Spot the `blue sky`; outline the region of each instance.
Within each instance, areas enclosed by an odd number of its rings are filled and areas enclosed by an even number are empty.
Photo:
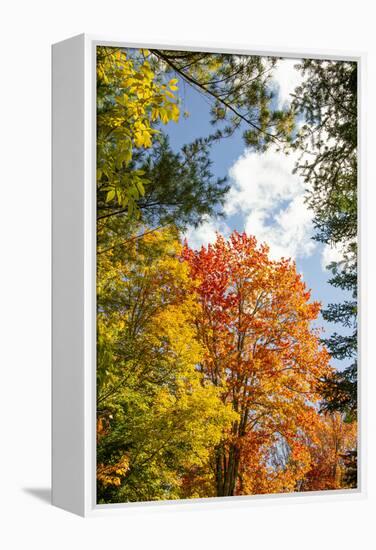
[[[294,258],[298,269],[311,292],[312,299],[320,301],[324,307],[331,302],[343,301],[346,297],[344,292],[327,284],[330,274],[325,268],[325,264],[339,257],[339,252],[312,240],[313,231],[312,220],[312,213],[304,204],[305,185],[298,176],[291,173],[296,158],[271,151],[260,155],[246,149],[242,136],[242,128],[234,136],[221,140],[212,147],[212,173],[218,177],[227,176],[231,186],[224,208],[227,217],[222,221],[207,219],[203,225],[197,229],[189,228],[186,235],[190,246],[197,248],[214,240],[216,230],[226,235],[235,230],[244,231],[257,237],[260,242],[267,242],[271,249],[271,255],[277,259],[282,255]],[[171,147],[178,151],[185,144],[210,133],[214,129],[210,124],[210,100],[190,86],[179,81],[179,95],[182,99],[182,111],[189,111],[188,119],[181,117],[179,123],[169,123],[165,129],[170,138]],[[280,106],[289,100],[289,93],[299,84],[300,78],[299,73],[294,67],[296,60],[284,60],[279,62],[275,76],[275,84],[278,94],[276,101]],[[326,337],[335,331],[343,332],[340,326],[326,323],[321,317],[316,324],[324,329]],[[347,366],[347,362],[332,361],[335,367],[341,369]]]

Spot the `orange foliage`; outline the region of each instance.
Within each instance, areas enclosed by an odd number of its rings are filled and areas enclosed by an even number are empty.
[[[357,439],[357,423],[353,422],[349,423],[344,421],[340,413],[322,415],[315,424],[315,428],[312,439],[306,442],[309,450],[311,459],[311,467],[307,473],[299,489],[305,491],[337,489],[343,488],[346,485],[343,479],[345,471],[345,462],[343,459],[346,452],[356,449]]]
[[[125,454],[121,459],[114,464],[109,465],[101,464],[97,464],[97,482],[106,487],[110,485],[116,486],[120,486],[122,479],[126,474],[129,468],[129,460]]]
[[[256,238],[234,232],[227,241],[218,234],[215,243],[196,252],[185,246],[182,257],[189,263],[192,277],[196,282],[196,291],[202,308],[196,319],[197,336],[204,349],[204,357],[200,367],[206,378],[220,388],[223,402],[230,403],[238,415],[222,444],[217,447],[215,454],[215,479],[217,496],[225,495],[293,491],[310,468],[311,456],[303,439],[311,434],[317,414],[313,404],[319,398],[317,387],[319,379],[330,374],[329,355],[319,342],[318,332],[311,327],[311,322],[317,318],[320,308],[319,302],[310,302],[310,293],[296,270],[295,264],[289,260],[272,261],[268,256],[268,246],[258,246]]]
[[[129,459],[125,454],[113,464],[105,464],[101,463],[97,464],[97,482],[104,487],[111,486],[120,486],[122,480],[129,469]],[[104,414],[97,419],[97,441],[109,433],[110,429],[110,418],[108,414]]]

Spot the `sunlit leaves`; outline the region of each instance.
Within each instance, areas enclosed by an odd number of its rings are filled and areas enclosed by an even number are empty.
[[[181,247],[174,228],[131,237],[123,247],[101,255],[98,260],[98,337],[97,350],[98,426],[102,427],[98,439],[98,493],[100,501],[115,502],[179,497],[179,490],[183,472],[190,468],[207,466],[212,448],[221,440],[223,432],[237,416],[230,405],[221,402],[219,389],[206,381],[196,367],[201,361],[203,349],[195,337],[195,319],[200,308],[192,286],[188,265],[179,260]],[[128,467],[122,470],[120,466],[125,455]]]
[[[240,129],[247,145],[262,152],[271,144],[287,145],[293,138],[295,109],[276,110],[270,79],[276,60],[251,56],[98,48],[97,189],[98,232],[97,267],[97,385],[98,501],[106,502],[280,492],[347,486],[356,469],[356,439],[353,425],[346,425],[351,416],[323,416],[321,398],[326,397],[326,407],[349,407],[342,376],[356,388],[347,371],[335,374],[329,366],[329,353],[320,343],[321,332],[311,326],[321,312],[291,260],[271,261],[267,245],[258,245],[255,238],[235,232],[228,240],[218,235],[216,243],[196,252],[180,245],[178,229],[198,225],[206,215],[216,213],[228,188],[223,179],[215,181],[211,170],[210,145]],[[162,126],[180,119],[180,105],[177,93],[182,81],[209,98],[214,132],[176,151],[170,146]],[[354,216],[353,186],[354,162],[329,196],[348,220]],[[324,312],[325,318],[351,324],[355,311],[354,301]],[[352,353],[351,340],[335,334],[326,344],[336,358]],[[352,290],[356,276],[354,268],[344,278],[338,270],[334,272],[335,285]],[[319,131],[316,145],[324,161],[333,155]],[[341,139],[354,139],[354,129],[350,124],[333,129]],[[330,232],[354,228],[331,217]],[[334,439],[345,456],[331,452]],[[325,121],[313,113],[309,122]],[[303,140],[303,133],[311,130],[307,124],[297,138]],[[308,87],[302,94],[309,104]],[[336,114],[332,103],[329,115]]]
[[[348,476],[347,473],[352,464],[346,459],[354,452],[356,458],[357,438],[357,425],[356,421],[350,423],[345,421],[340,413],[336,412],[331,414],[321,415],[312,426],[311,436],[305,442],[310,455],[310,459],[311,465],[300,486],[300,490],[319,490],[338,489],[350,486],[356,488],[356,460],[355,463],[355,474],[349,484],[347,480]]]
[[[155,126],[159,123],[166,124],[171,120],[178,122],[180,111],[174,92],[178,90],[176,79],[171,79],[167,84],[162,82],[151,68],[150,63],[137,53],[113,48],[97,47],[97,186],[103,191],[107,191],[106,200],[109,204],[115,202],[120,208],[127,209],[130,216],[138,211],[137,200],[144,195],[148,181],[141,172],[130,168],[134,149],[147,149],[151,147],[154,139],[159,132]]]
[[[97,478],[99,485],[104,487],[113,486],[117,487],[121,485],[121,482],[129,468],[129,459],[125,456],[115,464],[106,465],[102,464],[98,464],[97,469]]]
[[[227,495],[237,492],[273,492],[293,490],[298,480],[303,478],[309,467],[311,457],[302,445],[301,434],[306,433],[316,413],[311,404],[319,399],[317,383],[320,378],[330,374],[329,355],[320,345],[318,333],[309,325],[319,314],[319,303],[310,302],[310,294],[292,262],[285,260],[276,262],[269,259],[267,245],[258,246],[255,238],[234,232],[227,241],[219,234],[215,243],[196,252],[186,247],[182,255],[190,265],[202,311],[196,320],[198,337],[205,351],[201,367],[207,378],[220,389],[223,401],[231,404],[240,417],[232,425],[223,444],[217,448],[216,469],[217,493]],[[285,455],[281,457],[282,441],[285,446]],[[272,467],[272,459],[281,465]],[[257,473],[257,484],[254,477],[256,469]]]

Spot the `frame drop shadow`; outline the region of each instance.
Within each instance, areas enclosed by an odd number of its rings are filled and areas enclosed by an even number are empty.
[[[51,504],[52,496],[51,488],[40,488],[42,487],[35,488],[31,488],[25,487],[27,488],[23,488],[23,491],[37,499],[38,499],[46,503]]]

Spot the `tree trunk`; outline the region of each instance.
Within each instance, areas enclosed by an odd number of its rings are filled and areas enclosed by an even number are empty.
[[[218,447],[216,451],[216,488],[217,496],[234,496],[238,477],[240,454],[239,450],[236,445],[231,445],[227,451],[222,447]]]

